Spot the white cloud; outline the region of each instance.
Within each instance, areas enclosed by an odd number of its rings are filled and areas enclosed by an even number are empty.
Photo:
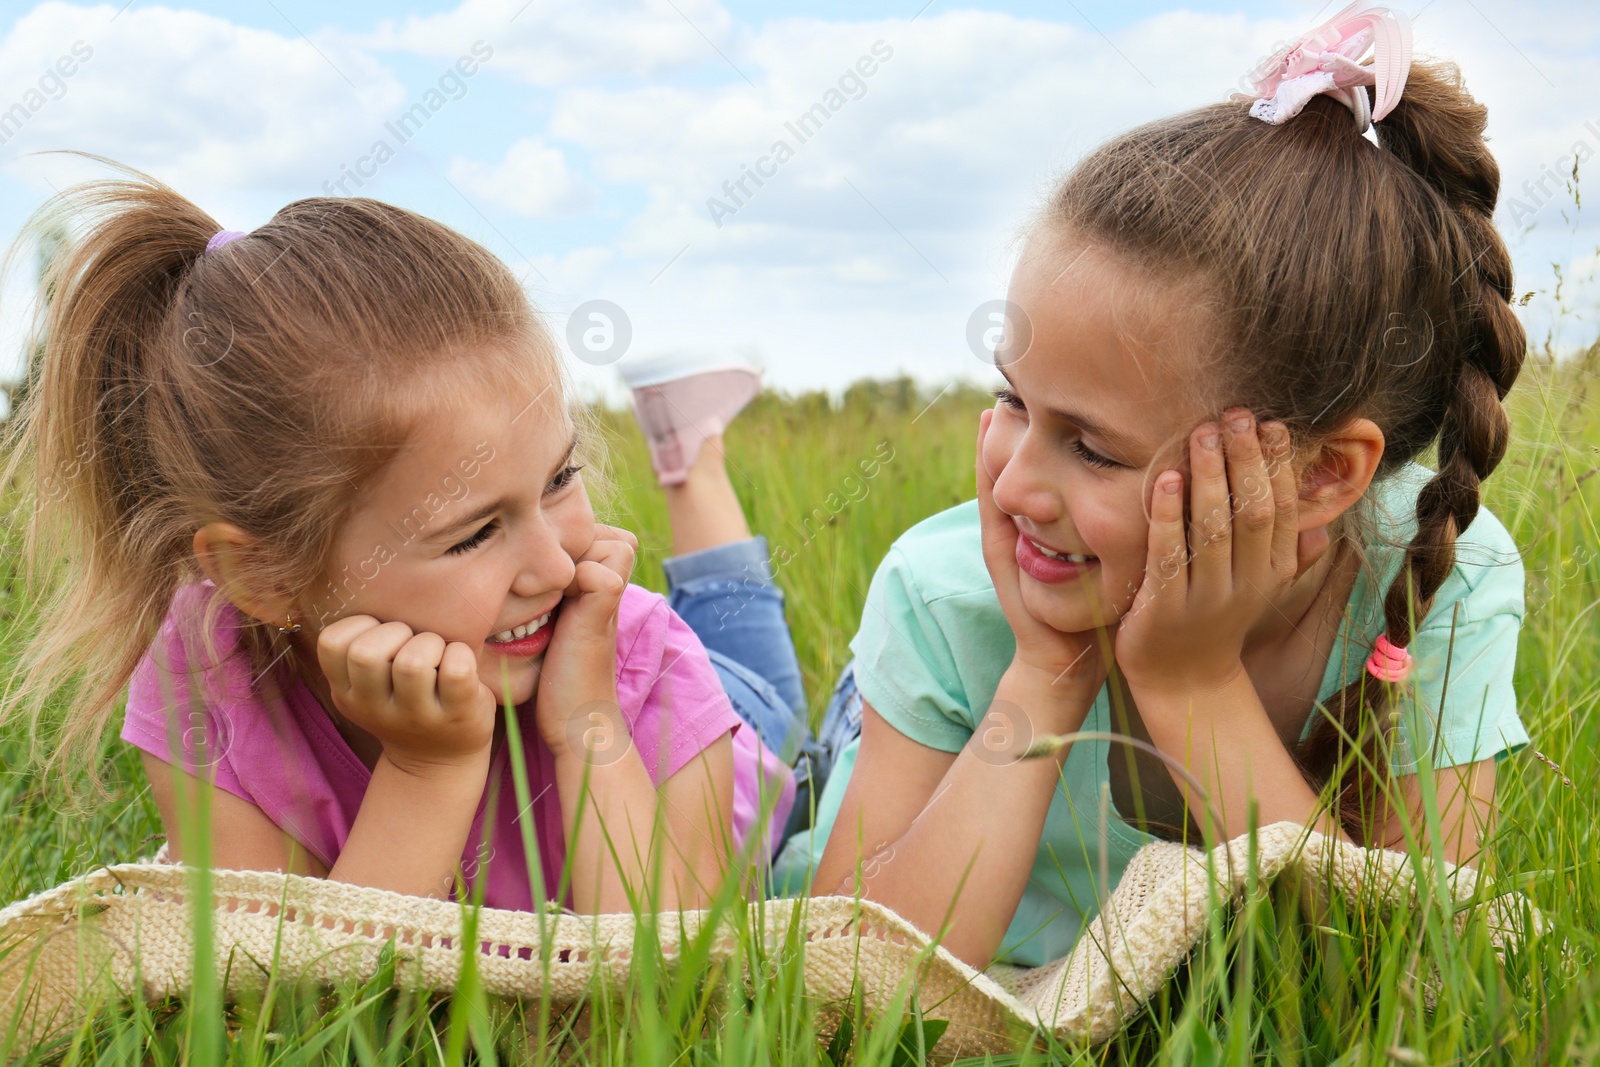
[[[842,25],[802,21],[769,23],[748,50],[760,73],[755,90],[741,83],[699,88],[574,89],[561,92],[549,125],[552,136],[583,145],[597,175],[611,182],[644,186],[652,197],[623,235],[624,248],[647,258],[699,240],[703,256],[792,266],[812,256],[851,262],[888,242],[908,251],[896,228],[942,272],[974,236],[1004,241],[1067,161],[1098,141],[1138,121],[1222,96],[1232,87],[1228,71],[1249,65],[1260,51],[1241,19],[1169,14],[1143,24],[1132,62],[1091,31],[994,13],[960,12],[918,20]],[[794,154],[758,187],[748,172],[782,144]],[[801,117],[830,98],[835,105],[820,129],[796,127]],[[903,259],[902,276],[927,270],[916,252]],[[734,217],[713,219],[712,198],[735,207]]]
[[[482,200],[486,206],[501,208],[519,216],[531,218],[556,218],[582,212],[596,201],[596,192],[581,176],[572,172],[562,151],[536,138],[526,138],[513,144],[499,163],[487,164],[459,158],[451,162],[448,173],[451,180]]]
[[[1088,29],[980,12],[958,12],[919,19],[846,24],[791,20],[766,24],[746,52],[757,88],[737,82],[711,86],[576,87],[558,92],[549,135],[581,146],[597,178],[646,190],[649,199],[617,234],[618,261],[551,311],[600,295],[628,309],[640,348],[758,345],[767,357],[775,381],[792,386],[838,385],[863,375],[906,371],[930,378],[985,375],[984,363],[966,346],[967,319],[978,304],[1003,292],[1018,230],[1072,158],[1130,124],[1224,95],[1274,38],[1240,19],[1172,14],[1145,24],[1126,58]],[[794,154],[759,188],[747,175],[781,140]],[[833,92],[836,109],[802,141],[790,125]],[[727,182],[742,202],[719,229],[706,202],[714,197],[730,203]]]
[[[15,174],[30,174],[37,163],[20,161],[19,154],[43,148],[85,148],[167,177],[185,191],[285,184],[318,185],[356,145],[365,146],[406,95],[398,80],[371,56],[235,24],[203,13],[137,5],[118,14],[115,6],[78,7],[54,2],[39,5],[17,21],[0,45],[0,107],[20,99],[48,63],[78,46],[92,53],[65,82],[65,93],[38,109],[0,151],[0,163]]]
[[[581,5],[562,0],[465,0],[457,7],[445,13],[384,20],[374,32],[354,38],[367,47],[452,59],[465,42],[482,39],[496,50],[496,70],[532,85],[553,86],[622,75],[645,77],[721,60],[718,55],[738,52],[734,20],[715,0],[589,0]]]

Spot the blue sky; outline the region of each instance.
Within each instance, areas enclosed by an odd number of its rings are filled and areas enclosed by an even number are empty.
[[[710,0],[462,0],[458,3],[253,0],[168,6],[136,0],[130,5],[10,4],[0,15],[0,112],[23,102],[28,118],[0,142],[0,236],[8,241],[50,190],[92,173],[74,161],[28,153],[74,147],[124,161],[164,178],[231,228],[250,229],[290,200],[337,191],[380,197],[438,218],[480,240],[518,271],[558,337],[588,301],[608,300],[628,315],[635,354],[685,347],[749,351],[783,388],[840,387],[860,375],[983,376],[965,329],[975,307],[1003,293],[1018,235],[1055,178],[1093,144],[1135,123],[1226,96],[1258,58],[1334,10],[1315,3],[890,3],[873,0],[776,5]],[[1418,51],[1455,58],[1491,114],[1490,135],[1507,180],[1499,221],[1513,244],[1532,333],[1552,325],[1555,265],[1570,278],[1593,278],[1600,231],[1548,177],[1580,144],[1600,155],[1600,4],[1498,0],[1412,2]],[[14,368],[28,271],[9,280],[0,309],[0,375]],[[834,91],[845,103],[802,145],[785,126]],[[734,200],[724,189],[759,164],[775,174]],[[68,78],[39,80],[73,48],[91,53]],[[1565,342],[1593,339],[1591,316],[1562,320]],[[390,128],[407,111],[428,118],[402,145]],[[761,162],[778,139],[795,140],[793,159]],[[1568,287],[1581,317],[1600,292]],[[612,372],[578,365],[583,380],[598,388]],[[377,142],[388,142],[394,158],[374,162]]]

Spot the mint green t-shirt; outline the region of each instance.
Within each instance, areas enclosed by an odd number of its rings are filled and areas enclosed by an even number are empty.
[[[917,524],[895,542],[871,584],[858,633],[852,643],[857,684],[864,699],[891,725],[920,744],[951,753],[962,750],[982,718],[1014,653],[1014,640],[982,557],[977,503],[969,501]],[[1456,563],[1410,646],[1419,701],[1402,714],[1393,770],[1400,775],[1416,772],[1420,752],[1437,768],[1466,764],[1518,749],[1529,741],[1516,709],[1512,680],[1518,632],[1524,617],[1524,574],[1519,554],[1503,525],[1485,509],[1458,540]],[[1111,802],[1107,742],[1073,744],[1048,814],[1027,886],[1000,948],[999,960],[1035,966],[1067,955],[1104,896],[1116,882],[1135,851],[1156,838],[1124,822]],[[1324,701],[1358,676],[1382,624],[1382,598],[1415,528],[1414,499],[1432,472],[1413,463],[1373,488],[1374,533],[1324,674],[1318,697]],[[843,753],[818,803],[817,824],[809,836],[792,839],[779,864],[815,870],[853,769],[858,741]],[[1108,690],[1102,688],[1082,728],[1087,731],[1113,730]]]

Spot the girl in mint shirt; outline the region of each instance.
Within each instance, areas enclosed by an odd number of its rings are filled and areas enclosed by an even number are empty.
[[[1132,130],[1089,155],[1053,195],[1012,276],[1007,333],[995,357],[1006,384],[977,430],[977,501],[938,515],[903,535],[874,579],[854,646],[862,725],[825,789],[812,835],[790,841],[785,865],[821,854],[812,891],[858,893],[895,909],[977,967],[997,958],[1032,965],[1066,954],[1131,855],[1153,832],[1217,842],[1284,819],[1372,846],[1401,846],[1429,785],[1436,792],[1443,834],[1424,843],[1450,861],[1472,862],[1493,809],[1496,757],[1526,743],[1510,680],[1524,603],[1521,563],[1505,529],[1479,505],[1479,487],[1504,455],[1509,427],[1502,401],[1518,374],[1526,341],[1512,310],[1509,254],[1491,222],[1499,174],[1482,138],[1486,117],[1449,65],[1408,64],[1398,101],[1393,76],[1371,100],[1365,85],[1212,105]],[[1021,758],[1039,736],[1110,730],[1148,741],[1163,756],[1082,740],[1044,758]],[[836,742],[849,732],[849,679],[822,736]],[[1370,34],[1327,70],[1355,72]],[[1436,444],[1436,471],[1415,462]]]

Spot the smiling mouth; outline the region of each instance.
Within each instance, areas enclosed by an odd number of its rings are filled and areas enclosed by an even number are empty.
[[[537,619],[510,629],[495,633],[488,638],[488,643],[508,643],[525,638],[539,631],[547,625],[555,614],[553,609]]]
[[[1029,538],[1030,543],[1044,556],[1051,559],[1075,563],[1086,563],[1094,561],[1098,558],[1091,555],[1075,553],[1065,553],[1057,552]]]

